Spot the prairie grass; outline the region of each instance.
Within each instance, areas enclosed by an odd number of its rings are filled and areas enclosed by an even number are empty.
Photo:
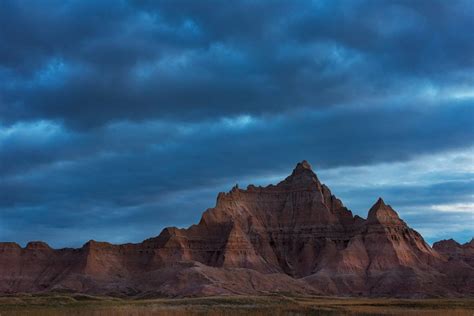
[[[354,316],[377,315],[474,316],[474,298],[458,299],[400,299],[378,298],[350,298],[276,295],[260,296],[226,296],[194,298],[177,298],[137,299],[94,296],[79,294],[60,294],[32,295],[26,294],[22,295],[0,297],[0,316],[9,316],[25,315],[56,316],[65,315],[82,316],[89,315],[98,316],[127,315],[138,316],[161,315],[167,316],[200,315],[222,316],[227,315],[244,315],[251,316],[270,315],[274,316],[287,315],[317,315],[322,316],[345,315]]]

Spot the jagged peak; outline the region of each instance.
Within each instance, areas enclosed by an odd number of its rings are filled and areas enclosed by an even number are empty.
[[[294,168],[293,173],[302,171],[307,170],[313,171],[312,170],[312,168],[310,164],[305,160],[302,161],[297,163],[296,167]]]
[[[382,197],[379,197],[376,202],[376,203],[380,203],[385,205],[385,203]]]
[[[284,180],[280,182],[277,186],[281,187],[282,186],[288,186],[296,188],[297,187],[304,187],[306,188],[312,186],[317,187],[320,191],[321,185],[316,175],[313,171],[311,166],[306,160],[302,160],[304,161],[299,162],[293,170],[291,175]]]
[[[229,192],[220,192],[217,197],[216,202],[216,207],[222,206],[225,203],[233,200],[242,193],[259,191],[260,190],[272,190],[276,188],[281,188],[293,190],[298,189],[307,189],[312,187],[318,190],[322,191],[322,186],[308,161],[304,160],[299,162],[288,177],[276,185],[277,186],[271,184],[265,187],[250,185],[245,189],[240,189],[238,184],[234,185]],[[329,188],[326,187],[329,192]]]
[[[390,208],[391,210],[391,207],[385,203],[385,202],[380,196],[375,203],[371,207],[369,212],[372,211],[374,211],[373,212],[381,209]]]
[[[399,224],[403,223],[399,217],[396,211],[389,205],[385,203],[383,199],[380,196],[369,211],[367,220],[371,223],[392,224]]]

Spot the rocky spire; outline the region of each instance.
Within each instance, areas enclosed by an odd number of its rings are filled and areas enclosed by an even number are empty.
[[[293,169],[293,174],[296,173],[306,172],[304,171],[307,170],[313,171],[311,165],[305,160],[304,160],[298,163],[297,164],[294,170]]]
[[[369,223],[392,224],[397,225],[404,223],[400,219],[398,215],[393,208],[389,205],[385,204],[384,200],[380,196],[374,205],[373,205],[369,211],[367,219]]]
[[[321,191],[321,184],[318,179],[316,175],[313,171],[310,164],[306,160],[302,160],[304,161],[299,162],[293,170],[292,174],[284,180],[277,185],[280,187],[289,187],[294,189],[303,188],[308,188],[312,187],[317,188]]]

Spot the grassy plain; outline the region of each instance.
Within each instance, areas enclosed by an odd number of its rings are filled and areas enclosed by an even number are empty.
[[[77,294],[50,294],[46,295],[21,295],[0,297],[0,316],[30,315],[49,316],[70,315],[81,316],[90,315],[97,316],[128,315],[137,316],[160,315],[171,316],[194,315],[209,315],[213,316],[234,315],[244,315],[251,316],[270,315],[274,316],[287,315],[318,315],[322,316],[343,315],[355,316],[370,315],[375,315],[474,316],[474,298],[462,299],[399,299],[377,298],[348,298],[279,295],[257,296],[229,296],[194,298],[186,298],[126,299],[110,297],[102,297]]]

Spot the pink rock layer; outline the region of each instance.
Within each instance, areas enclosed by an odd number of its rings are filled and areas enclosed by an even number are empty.
[[[24,249],[15,243],[0,243],[0,293],[65,291],[98,294],[147,297],[160,296],[190,296],[287,292],[303,294],[358,296],[427,297],[457,297],[474,295],[474,241],[461,246],[453,240],[437,242],[432,249],[416,231],[408,227],[391,206],[379,198],[369,211],[367,219],[355,216],[320,182],[308,163],[304,161],[297,165],[290,176],[276,185],[261,187],[250,186],[245,190],[234,187],[229,193],[219,193],[215,207],[205,211],[199,223],[186,229],[165,228],[160,235],[137,244],[114,245],[106,242],[89,241],[80,249],[53,249],[43,242],[30,242]]]

